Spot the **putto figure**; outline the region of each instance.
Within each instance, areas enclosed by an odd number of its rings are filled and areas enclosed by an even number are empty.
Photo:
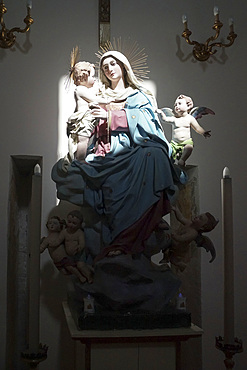
[[[64,229],[65,222],[56,216],[52,216],[47,222],[48,236],[43,238],[42,238],[40,246],[40,253],[43,253],[47,247],[49,252],[49,253],[56,267],[65,275],[72,274],[76,276],[83,283],[87,281],[92,284],[92,272],[85,262],[85,244],[84,233],[81,228],[82,218],[81,213],[76,210],[69,213],[67,219],[67,227]]]
[[[202,117],[202,115],[209,114],[214,114],[213,111],[205,107],[197,107],[193,109],[193,102],[191,98],[182,94],[176,98],[174,105],[174,110],[168,108],[158,109],[157,111],[159,114],[161,122],[168,123],[172,124],[172,139],[170,143],[173,149],[173,153],[172,155],[174,160],[178,160],[178,165],[185,166],[187,160],[190,156],[193,150],[194,144],[191,135],[191,127],[198,133],[202,135],[206,138],[211,136],[210,131],[205,131],[204,128],[199,125],[197,119]]]
[[[88,62],[83,61],[75,64],[72,69],[71,76],[76,86],[74,93],[75,101],[76,105],[74,113],[69,117],[67,125],[67,131],[69,139],[69,162],[75,158],[79,161],[83,161],[85,159],[88,145],[89,139],[93,132],[98,121],[97,119],[92,119],[91,112],[89,108],[90,103],[92,103],[96,106],[99,104],[105,105],[108,101],[108,100],[96,95],[94,88],[95,81],[95,65]]]
[[[176,230],[171,229],[169,225],[163,220],[159,225],[156,231],[159,240],[164,246],[163,250],[164,256],[160,263],[166,263],[170,262],[181,270],[184,270],[186,266],[185,258],[188,253],[188,248],[191,242],[194,241],[197,247],[201,247],[211,254],[211,261],[212,263],[216,256],[216,252],[212,241],[207,237],[202,234],[213,230],[219,222],[211,213],[207,212],[201,214],[191,219],[185,218],[177,206],[172,206],[172,212],[174,212],[176,218],[180,225]]]

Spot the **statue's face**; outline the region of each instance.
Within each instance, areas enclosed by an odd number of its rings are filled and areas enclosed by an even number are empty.
[[[47,227],[50,232],[56,232],[60,231],[61,228],[59,220],[55,219],[56,218],[52,218],[50,219],[49,219],[47,223]]]
[[[112,57],[108,57],[102,61],[102,69],[106,77],[112,82],[117,82],[121,79],[123,78],[123,68],[121,64],[117,60]]]
[[[188,112],[188,107],[187,103],[185,99],[181,99],[181,98],[176,100],[174,105],[174,109],[177,115],[179,116],[186,112]]]
[[[204,212],[204,214],[202,214],[198,216],[194,217],[194,219],[192,221],[194,226],[198,229],[203,229],[203,227],[207,225],[209,221],[207,216]]]
[[[81,221],[78,218],[71,215],[69,215],[67,219],[67,228],[71,230],[72,232],[77,230],[79,229],[81,225]]]

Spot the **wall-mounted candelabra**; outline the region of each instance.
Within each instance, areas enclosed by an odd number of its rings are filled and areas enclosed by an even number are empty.
[[[220,42],[216,42],[220,34],[220,31],[223,25],[223,24],[219,19],[219,11],[217,7],[214,7],[214,15],[215,19],[213,27],[212,27],[215,32],[215,35],[208,38],[204,44],[196,41],[190,41],[190,37],[192,33],[188,28],[187,19],[186,15],[182,15],[182,21],[184,25],[184,30],[181,37],[184,37],[187,43],[193,46],[193,54],[196,59],[200,61],[205,61],[209,59],[209,57],[217,52],[216,48],[229,47],[233,44],[235,39],[237,36],[234,31],[233,22],[232,18],[229,19],[229,23],[230,31],[227,37],[228,42],[226,43]]]
[[[0,5],[0,22],[1,26],[0,41],[0,47],[5,49],[10,48],[13,46],[16,40],[16,36],[15,33],[24,33],[28,32],[33,22],[33,18],[32,18],[30,13],[31,13],[32,4],[31,0],[27,0],[27,5],[26,3],[27,10],[27,14],[24,20],[26,27],[22,29],[18,27],[14,27],[10,30],[6,28],[4,20],[4,16],[7,11],[7,8],[5,7],[4,0],[1,0]]]

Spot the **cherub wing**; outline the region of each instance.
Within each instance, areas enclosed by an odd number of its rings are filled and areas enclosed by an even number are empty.
[[[193,108],[190,112],[190,114],[196,119],[200,119],[204,115],[210,114],[215,115],[215,113],[210,109],[206,107],[197,107]]]
[[[166,116],[167,117],[174,117],[174,114],[172,109],[170,108],[161,108],[161,109],[164,113]]]
[[[213,262],[216,257],[216,251],[214,245],[209,237],[208,237],[204,235],[200,235],[195,241],[196,241],[197,247],[202,247],[208,252],[210,252],[211,256],[211,260],[209,261],[210,263]]]

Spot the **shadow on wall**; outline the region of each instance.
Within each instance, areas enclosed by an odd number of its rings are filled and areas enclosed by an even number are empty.
[[[44,364],[52,369],[52,365],[50,361],[58,361],[55,363],[59,364],[59,369],[64,370],[69,370],[74,367],[70,360],[74,358],[74,343],[70,337],[62,306],[62,302],[66,299],[71,281],[71,276],[65,276],[59,273],[52,261],[48,261],[44,265],[40,273],[41,286],[40,297],[41,306],[43,306],[48,312],[51,317],[50,322],[54,323],[50,328],[49,321],[43,322],[43,332],[47,336],[43,339],[41,334],[41,340],[48,343],[44,343],[49,347],[48,352],[48,357]],[[57,348],[55,349],[49,346],[49,337],[55,335],[57,338]],[[53,333],[55,329],[58,333]],[[56,354],[52,351],[56,350]],[[51,334],[48,333],[52,330]],[[56,360],[56,357],[60,359]]]
[[[18,49],[21,53],[26,54],[28,54],[29,51],[32,47],[32,45],[30,41],[30,30],[25,36],[25,41],[22,45],[20,44],[16,41],[13,47],[9,49],[0,49],[0,61],[4,59],[7,56],[8,50],[12,53],[17,51]]]

